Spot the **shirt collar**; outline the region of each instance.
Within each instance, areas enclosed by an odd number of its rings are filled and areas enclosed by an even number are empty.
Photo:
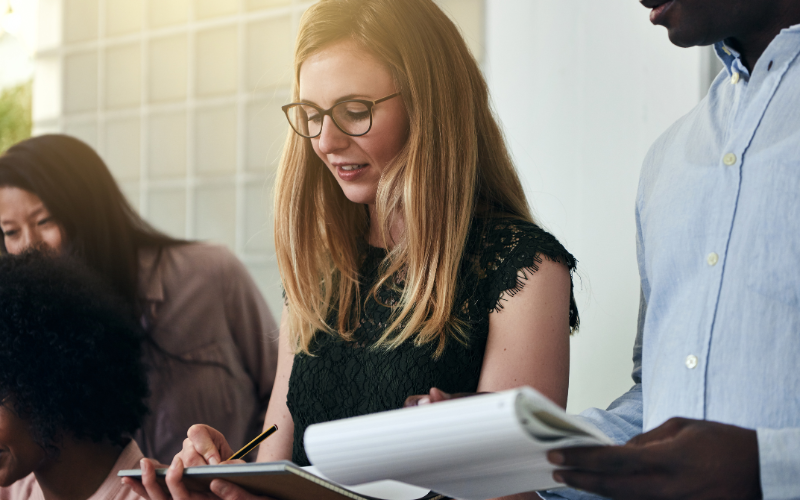
[[[721,41],[714,44],[714,49],[718,57],[724,65],[729,77],[734,73],[738,73],[747,80],[751,74],[741,61],[741,54],[732,48],[723,41]],[[780,38],[791,33],[800,33],[800,24],[781,30],[780,34],[769,44],[771,46]],[[769,45],[765,52],[769,51]]]
[[[148,248],[143,248],[139,250],[139,284],[138,289],[139,298],[151,302],[163,302],[164,298],[164,287],[161,267],[159,263],[162,257],[163,249],[150,247]]]

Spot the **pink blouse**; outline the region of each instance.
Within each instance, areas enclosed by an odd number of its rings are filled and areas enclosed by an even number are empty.
[[[123,484],[117,475],[118,471],[126,469],[136,469],[140,468],[139,462],[143,455],[136,443],[133,439],[123,450],[106,479],[94,494],[86,500],[140,500],[139,496],[127,486]],[[0,488],[0,500],[44,500],[44,495],[33,473],[19,480],[9,487]]]
[[[197,423],[207,424],[221,431],[234,449],[240,448],[260,432],[274,381],[277,362],[278,328],[255,283],[241,262],[224,247],[201,242],[164,248],[160,253],[154,249],[140,251],[139,294],[146,307],[142,321],[152,340],[145,343],[145,359],[150,368],[149,375],[151,395],[147,404],[151,410],[135,438],[144,454],[163,463],[171,463],[173,456],[180,451],[188,428]]]

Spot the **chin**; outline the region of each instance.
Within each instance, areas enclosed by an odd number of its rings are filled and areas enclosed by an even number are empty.
[[[373,205],[376,201],[376,188],[370,189],[352,189],[351,185],[349,189],[343,189],[343,192],[346,198],[353,203],[360,204]]]
[[[683,48],[688,48],[703,45],[708,45],[702,37],[693,36],[677,29],[668,29],[668,35],[670,42],[676,46]]]

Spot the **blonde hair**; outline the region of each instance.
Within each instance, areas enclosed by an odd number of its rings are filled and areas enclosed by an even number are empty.
[[[275,183],[275,239],[278,264],[287,300],[289,337],[295,352],[310,353],[309,345],[318,330],[350,340],[360,315],[359,270],[370,224],[378,224],[384,243],[389,243],[390,225],[396,214],[405,222],[402,238],[392,246],[380,269],[380,278],[370,294],[385,285],[396,286],[392,276],[402,276],[404,283],[398,303],[392,305],[392,316],[376,346],[393,348],[411,339],[418,345],[438,341],[435,356],[440,356],[449,337],[465,342],[464,329],[453,314],[458,273],[472,219],[476,214],[533,220],[519,179],[510,158],[501,131],[490,108],[486,82],[455,24],[430,0],[321,0],[307,10],[301,21],[295,53],[293,101],[299,100],[299,72],[304,61],[325,47],[340,41],[351,41],[380,60],[393,75],[409,116],[409,139],[397,158],[385,167],[378,187],[376,204],[377,220],[370,221],[365,206],[350,202],[307,140],[290,131]]]

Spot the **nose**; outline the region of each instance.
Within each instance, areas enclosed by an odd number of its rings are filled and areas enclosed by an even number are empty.
[[[43,241],[39,236],[38,232],[27,228],[21,232],[21,241],[23,249],[28,249],[37,245]]]
[[[349,143],[349,137],[340,130],[333,122],[330,116],[324,116],[321,132],[318,138],[318,146],[320,151],[326,154],[329,154],[346,148]]]

